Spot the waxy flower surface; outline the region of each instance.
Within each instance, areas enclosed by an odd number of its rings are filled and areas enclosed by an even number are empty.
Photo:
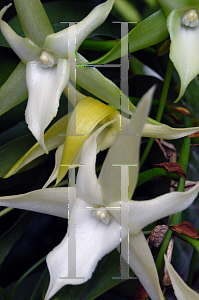
[[[172,284],[177,300],[189,300],[187,299],[194,300],[199,300],[199,294],[198,294],[185,284],[185,283],[174,269],[170,263],[169,262],[166,256],[165,257],[164,256],[165,260],[166,267],[168,271]]]
[[[179,95],[176,101],[180,99],[183,95],[187,87],[190,82],[194,77],[198,75],[199,71],[199,58],[198,54],[199,42],[199,23],[198,19],[199,13],[199,2],[196,0],[189,0],[171,1],[157,0],[162,6],[164,10],[167,17],[167,24],[168,30],[170,34],[171,43],[170,48],[170,57],[180,77],[181,81],[181,87]]]
[[[79,23],[57,33],[54,33],[41,4],[40,1],[33,1],[42,12],[41,18],[45,18],[44,26],[40,28],[41,33],[34,32],[34,27],[31,29],[29,24],[28,30],[22,26],[27,37],[23,38],[17,35],[5,21],[1,20],[4,14],[11,4],[3,8],[0,13],[0,29],[9,44],[21,60],[26,66],[26,83],[28,91],[28,102],[25,114],[27,124],[29,128],[42,147],[48,152],[45,146],[44,139],[44,131],[54,117],[56,116],[59,104],[60,97],[69,80],[70,72],[70,66],[72,63],[75,68],[75,52],[87,36],[96,28],[105,21],[114,3],[114,0],[107,0],[106,2],[94,8],[88,16]],[[31,5],[22,1],[15,0],[16,7],[19,13],[19,17],[24,18],[22,8],[27,6],[27,10],[32,10]],[[35,14],[33,9],[32,14]],[[29,20],[24,21],[28,23]]]
[[[50,282],[45,299],[49,299],[66,284],[81,284],[90,279],[100,259],[119,245],[122,239],[122,247],[129,247],[129,260],[127,251],[120,252],[124,259],[131,267],[150,296],[154,300],[164,299],[160,286],[154,260],[145,238],[141,230],[148,224],[160,218],[185,209],[193,202],[199,191],[199,184],[185,193],[178,192],[166,194],[151,200],[141,201],[130,200],[135,188],[138,173],[139,150],[142,131],[148,111],[153,90],[150,90],[143,98],[129,124],[129,131],[126,130],[126,135],[121,134],[110,148],[102,167],[99,178],[97,178],[95,171],[97,148],[97,140],[102,130],[106,128],[109,122],[98,129],[88,138],[83,147],[80,164],[75,187],[43,189],[20,195],[0,198],[0,205],[27,209],[68,218],[68,199],[70,209],[69,224],[66,236],[63,240],[47,257],[47,262],[50,274]],[[76,236],[76,246],[69,255],[69,244]],[[129,166],[129,177],[121,175],[124,166]],[[124,184],[127,188],[126,196],[121,193]],[[124,217],[122,222],[120,212]],[[73,278],[74,274],[78,278]]]

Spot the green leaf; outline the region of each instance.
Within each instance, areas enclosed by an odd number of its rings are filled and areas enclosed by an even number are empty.
[[[47,35],[54,33],[50,23],[42,4],[39,0],[33,0],[29,1],[25,0],[14,0],[15,7],[21,23],[24,32],[26,36],[36,44],[41,47],[42,47],[43,44]]]
[[[9,129],[7,129],[1,133],[0,134],[0,147],[1,147],[10,142],[16,139],[25,135],[29,134],[30,132],[25,121],[20,121],[15,125],[13,127],[11,123],[10,127],[11,126]],[[2,121],[1,123],[0,121],[0,127],[1,125]]]
[[[62,288],[52,299],[53,300],[61,299],[64,300],[69,300],[73,299],[78,300],[90,300],[94,299],[116,285],[124,281],[125,280],[119,279],[111,279],[114,277],[120,277],[120,256],[118,251],[114,250],[103,258],[98,264],[96,269],[91,279],[85,283],[80,285],[72,286],[74,285],[69,285]],[[130,269],[130,276],[133,277],[134,275]]]
[[[35,214],[31,212],[26,212],[28,213],[24,213],[16,223],[4,234],[0,237],[0,264],[1,264],[10,251],[14,245],[18,240],[21,236],[25,230],[27,225],[31,220],[34,216]]]
[[[13,107],[25,100],[28,97],[28,93],[26,85],[26,80],[25,78],[26,74],[25,70],[25,66],[21,61],[16,68],[12,73],[6,82],[1,86],[0,91],[0,115],[1,115],[9,110]]]
[[[130,31],[129,35],[129,53],[131,53],[147,47],[151,46],[160,42],[167,38],[169,34],[167,28],[167,24],[165,15],[163,10],[159,10],[140,23],[134,28]],[[93,61],[92,64],[105,64],[117,59],[121,57],[121,41],[119,41],[117,45],[111,50],[100,58]]]
[[[30,134],[29,134],[22,137],[16,139],[1,147],[0,150],[0,166],[1,164],[0,173],[0,177],[4,177],[14,164],[26,153],[35,142],[35,138]]]

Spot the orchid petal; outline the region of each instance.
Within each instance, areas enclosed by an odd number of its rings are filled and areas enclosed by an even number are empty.
[[[168,29],[170,34],[171,41],[170,52],[170,57],[180,77],[181,81],[181,88],[180,93],[176,101],[178,101],[183,95],[187,87],[190,82],[199,72],[199,58],[198,54],[199,42],[199,27],[197,26],[192,28],[188,26],[181,25],[181,18],[182,12],[179,10],[173,10],[168,17],[167,22]]]
[[[49,300],[60,288],[67,284],[82,284],[91,278],[92,274],[96,267],[99,260],[105,255],[117,247],[120,242],[120,225],[116,223],[112,218],[107,226],[103,222],[92,215],[92,210],[87,209],[87,204],[79,199],[76,199],[76,209],[74,208],[71,213],[69,222],[68,233],[60,244],[51,252],[47,255],[47,263],[50,274],[50,282],[45,300]],[[75,237],[71,233],[76,228],[76,247],[72,253],[72,257],[69,258],[71,263],[71,269],[69,272],[73,272],[76,265],[76,276],[84,278],[75,279],[65,278],[68,276],[70,277],[70,273],[68,274],[68,235]],[[74,253],[76,249],[76,260]]]
[[[133,164],[136,166],[129,167],[129,194],[130,200],[132,195],[137,181],[139,160],[139,152],[140,142],[142,131],[149,109],[151,101],[152,96],[154,91],[154,86],[144,95],[133,116],[129,123],[129,128],[126,127],[126,131],[119,135],[117,139],[111,148],[110,148],[102,167],[102,169],[99,177],[99,181],[106,204],[113,202],[120,199],[121,189],[121,171],[119,167],[113,167],[114,164],[124,165],[125,164]]]
[[[63,30],[57,33],[53,34],[47,36],[44,44],[44,48],[53,53],[59,57],[68,58],[68,43],[76,39],[76,43],[71,42],[77,47],[74,51],[78,49],[81,44],[91,32],[101,25],[104,22],[111,10],[115,0],[107,0],[106,2],[97,6],[92,10],[90,14],[79,23]]]
[[[78,53],[76,58],[77,62],[76,76],[77,78],[77,83],[82,87],[97,97],[112,105],[118,109],[120,109],[128,114],[132,114],[135,109],[135,107],[132,103],[128,101],[128,99],[113,82],[100,73],[96,67],[92,66],[84,67],[80,65],[85,65],[89,62],[83,56]],[[71,78],[74,78],[73,69],[71,69]]]
[[[97,149],[97,142],[96,140],[98,136],[106,127],[112,123],[114,122],[113,121],[109,122],[108,122],[102,126],[91,135],[86,141],[82,149],[80,164],[81,165],[78,172],[76,188],[77,194],[77,198],[80,198],[92,206],[99,206],[103,205],[103,199],[100,186],[98,182],[97,177],[95,172],[95,168]]]
[[[29,61],[38,59],[40,55],[41,49],[30,40],[26,38],[23,38],[16,34],[8,24],[2,20],[3,15],[10,6],[11,5],[8,5],[3,8],[0,12],[0,29],[5,38],[13,50],[17,55],[25,64]]]
[[[159,219],[172,214],[177,213],[182,211],[191,205],[197,196],[199,189],[199,183],[189,190],[185,192],[178,192],[168,193],[155,198],[151,200],[139,201],[130,201],[129,204],[129,226],[130,234],[136,234],[143,228],[147,225]],[[128,203],[124,203],[127,205]]]
[[[139,232],[137,235],[133,236],[129,235],[129,264],[135,274],[139,279],[141,283],[149,295],[151,299],[156,300],[163,300],[164,298],[160,287],[159,280],[157,272],[152,254],[145,238],[142,232]],[[128,262],[128,258],[123,258]]]
[[[168,260],[166,256],[167,255],[164,255],[165,263],[167,269],[170,277],[175,294],[176,298],[179,300],[185,300],[189,299],[194,300],[199,300],[199,294],[198,294],[193,290],[185,284],[185,283],[174,269]]]
[[[25,66],[21,61],[4,84],[1,86],[0,91],[0,115],[1,115],[9,110],[23,101],[28,97],[28,93],[26,85],[25,74]]]
[[[154,125],[146,123],[144,126],[142,136],[145,137],[149,137],[165,139],[176,139],[190,135],[195,132],[199,131],[199,127],[181,128],[173,128],[167,125],[163,124],[158,125]]]
[[[168,193],[155,198],[150,200],[140,201],[136,201],[134,200],[126,202],[123,201],[122,204],[123,210],[129,212],[129,229],[130,235],[135,235],[139,233],[144,227],[159,219],[167,216],[172,214],[180,212],[190,206],[197,196],[199,189],[199,183],[189,190],[185,192],[178,192]],[[112,215],[119,224],[120,221],[120,210],[112,210],[111,213]],[[120,207],[120,201],[115,201],[110,204],[114,207]]]
[[[68,218],[68,188],[49,188],[51,189],[37,190],[28,193],[17,195],[0,197],[0,205],[5,206],[17,208],[52,215],[64,218]],[[75,198],[74,197],[74,189],[70,189],[71,197]]]
[[[35,137],[43,148],[48,154],[48,151],[44,143],[44,132],[45,128],[49,125],[52,119],[56,116],[59,104],[59,101],[61,94],[67,83],[69,78],[69,65],[66,59],[58,59],[58,65],[51,68],[45,68],[41,66],[40,62],[33,61],[27,63],[26,72],[26,80],[29,93],[29,97],[27,106],[25,114],[27,123],[29,128]]]
[[[199,131],[199,127],[181,128],[173,128],[167,125],[161,123],[157,124],[155,124],[145,123],[142,133],[143,138],[144,137],[148,137],[166,139],[172,140],[170,139],[176,139],[190,135],[195,132]],[[120,131],[120,123],[128,125],[128,120],[126,117],[116,114],[112,114],[109,119],[116,119],[116,121],[113,125],[117,132],[119,133]],[[146,119],[149,120],[149,119],[150,118]]]

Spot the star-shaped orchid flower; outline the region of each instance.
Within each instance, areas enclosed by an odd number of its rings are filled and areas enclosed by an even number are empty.
[[[67,234],[63,240],[47,257],[47,262],[50,274],[50,283],[44,300],[48,300],[66,284],[81,284],[90,279],[100,259],[105,255],[120,245],[120,237],[124,248],[121,252],[122,257],[131,267],[152,299],[159,300],[164,299],[160,286],[154,261],[146,240],[141,230],[147,225],[160,218],[185,209],[192,203],[199,191],[199,184],[185,193],[178,192],[166,194],[151,200],[141,201],[130,200],[135,188],[138,175],[139,150],[142,131],[148,111],[153,90],[150,90],[143,98],[129,124],[129,130],[120,135],[109,150],[101,170],[99,178],[97,178],[95,171],[97,148],[97,139],[109,123],[105,124],[94,132],[86,141],[83,147],[80,164],[75,187],[45,189],[31,192],[27,194],[0,198],[0,205],[16,207],[46,213],[68,218],[68,199],[70,208],[69,223]],[[74,243],[74,237],[76,237],[75,247],[71,250],[69,246]],[[129,165],[129,177],[124,171]],[[123,185],[128,188],[123,194]],[[127,248],[129,244],[129,258]]]
[[[54,34],[52,28],[41,4],[39,0],[29,1],[15,0],[15,5],[25,33],[27,37],[23,38],[17,35],[7,23],[2,20],[4,14],[11,4],[3,8],[0,13],[0,28],[2,33],[11,47],[26,66],[26,83],[28,91],[28,102],[25,114],[27,124],[32,133],[43,148],[48,152],[44,142],[44,131],[54,117],[56,116],[59,104],[60,97],[69,80],[70,72],[75,72],[69,68],[72,63],[75,69],[76,51],[87,36],[96,28],[104,22],[113,6],[115,0],[108,0],[94,8],[88,16],[79,23]],[[38,19],[43,26],[34,30],[34,24],[29,21],[38,21]],[[34,18],[34,14],[40,11],[40,19]],[[31,20],[27,20],[30,15],[32,16]]]
[[[157,0],[162,6],[167,17],[167,24],[168,30],[170,34],[171,43],[170,48],[170,57],[180,77],[181,83],[181,87],[179,95],[176,101],[178,101],[183,95],[187,87],[190,82],[199,72],[199,58],[198,54],[199,42],[199,23],[198,19],[199,9],[199,4],[198,0],[172,0],[174,1],[166,0]]]
[[[177,300],[189,300],[187,299],[194,300],[199,300],[199,294],[198,294],[185,284],[185,283],[174,269],[170,263],[169,262],[166,256],[165,257],[164,256],[165,260],[166,267],[168,271],[172,284]]]

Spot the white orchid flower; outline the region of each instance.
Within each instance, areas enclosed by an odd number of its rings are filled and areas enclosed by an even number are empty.
[[[111,147],[103,164],[99,179],[95,173],[95,166],[97,150],[97,139],[100,133],[109,124],[107,123],[97,130],[88,138],[83,147],[79,169],[75,187],[63,188],[53,188],[34,191],[26,194],[0,198],[0,205],[21,208],[68,218],[68,199],[70,207],[69,225],[66,236],[63,240],[47,257],[47,262],[50,274],[50,283],[44,300],[48,300],[66,284],[81,284],[90,279],[100,259],[105,255],[120,245],[120,237],[124,246],[129,244],[129,262],[128,258],[128,251],[122,252],[123,257],[135,273],[150,296],[154,300],[164,300],[160,286],[154,261],[146,240],[141,230],[145,226],[162,217],[184,210],[193,202],[199,191],[199,184],[185,193],[178,192],[166,194],[151,200],[143,201],[129,201],[134,191],[138,174],[139,151],[141,135],[148,111],[153,90],[150,90],[143,98],[129,124],[129,135],[120,135]],[[136,165],[129,167],[129,187],[126,199],[121,198],[121,169],[112,165]],[[72,241],[76,235],[76,250],[72,249],[72,258],[69,266],[68,262],[69,254],[68,242]],[[121,223],[120,210],[122,214],[129,211],[129,227],[127,228]],[[77,279],[66,278],[71,272],[76,273]]]
[[[19,14],[22,7],[27,5],[27,11],[34,14],[34,3],[42,12],[41,18],[45,18],[45,23],[47,30],[51,34],[45,35],[45,28],[39,28],[39,32],[34,33],[34,21],[32,25],[33,28],[28,27],[27,37],[23,38],[17,35],[7,23],[2,20],[4,14],[11,4],[3,8],[0,12],[0,30],[11,47],[26,66],[26,83],[28,91],[28,102],[25,114],[27,125],[37,140],[47,153],[48,151],[44,142],[44,131],[54,117],[56,116],[59,104],[60,97],[69,80],[71,63],[75,65],[75,52],[87,36],[96,28],[104,22],[111,10],[115,0],[108,0],[104,3],[99,5],[92,10],[90,14],[79,23],[57,33],[54,33],[41,4],[40,1],[36,0],[29,4],[21,0],[15,0],[15,4]],[[25,26],[29,21],[26,17]],[[19,16],[23,20],[25,16]],[[23,28],[25,33],[27,28]]]
[[[177,300],[189,300],[187,299],[194,300],[199,300],[199,294],[194,291],[189,287],[188,287],[178,274],[174,269],[170,263],[165,255],[164,257],[165,261],[166,267],[168,271],[172,284]]]
[[[199,59],[198,55],[199,41],[199,23],[198,19],[199,9],[199,5],[197,0],[157,0],[162,6],[166,14],[167,18],[167,24],[168,30],[170,34],[171,43],[170,48],[170,57],[180,77],[181,83],[181,87],[179,95],[176,101],[178,101],[183,95],[187,87],[190,82],[194,77],[198,75],[199,71]]]

